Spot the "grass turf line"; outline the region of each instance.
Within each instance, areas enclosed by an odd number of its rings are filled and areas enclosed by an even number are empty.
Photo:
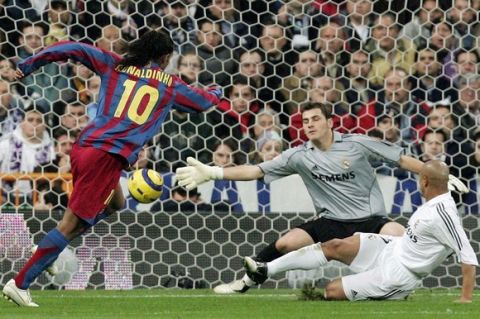
[[[294,318],[299,319],[316,318],[331,318],[335,319],[348,318],[360,319],[367,318],[409,319],[426,318],[477,318],[480,311],[480,295],[475,295],[473,304],[464,305],[452,303],[459,295],[459,290],[419,290],[406,301],[333,302],[317,301],[298,301],[299,290],[281,289],[276,290],[266,289],[255,289],[246,294],[222,296],[216,295],[210,290],[184,290],[172,289],[140,290],[122,291],[89,290],[85,291],[33,291],[32,295],[35,302],[39,303],[40,308],[21,308],[4,300],[0,302],[0,319],[49,319],[64,318],[68,319],[87,318],[117,319],[130,318],[136,319],[151,318],[200,319],[206,318],[233,319],[261,318],[270,319]]]

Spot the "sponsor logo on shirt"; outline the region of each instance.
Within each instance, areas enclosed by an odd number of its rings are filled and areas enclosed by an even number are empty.
[[[411,239],[413,243],[417,243],[418,240],[416,235],[415,235],[410,227],[408,227],[406,231],[406,233],[410,239]]]
[[[314,172],[311,172],[313,179],[317,179],[321,181],[331,182],[342,181],[347,181],[355,179],[356,175],[355,172],[352,171],[340,174],[334,174],[328,175],[318,174]]]

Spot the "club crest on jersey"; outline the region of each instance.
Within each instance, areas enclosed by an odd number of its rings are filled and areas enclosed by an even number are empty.
[[[348,159],[343,159],[342,164],[343,169],[347,170],[349,169],[351,165],[350,161],[346,160]]]

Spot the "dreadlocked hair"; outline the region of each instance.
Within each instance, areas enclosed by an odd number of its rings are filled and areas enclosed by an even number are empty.
[[[132,66],[144,66],[151,62],[157,62],[164,56],[172,53],[174,49],[174,44],[170,36],[165,32],[161,30],[150,30],[144,34],[138,39],[129,44],[126,57],[121,60],[117,65]]]

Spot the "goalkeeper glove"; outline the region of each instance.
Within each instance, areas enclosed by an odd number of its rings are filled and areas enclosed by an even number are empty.
[[[451,191],[456,191],[462,193],[468,193],[469,191],[469,189],[467,187],[461,180],[454,176],[450,174],[449,177],[448,185],[448,189]]]
[[[208,166],[189,156],[187,159],[188,166],[176,169],[176,178],[180,186],[184,187],[188,190],[192,190],[204,182],[214,179],[223,179],[223,168],[216,166]]]

